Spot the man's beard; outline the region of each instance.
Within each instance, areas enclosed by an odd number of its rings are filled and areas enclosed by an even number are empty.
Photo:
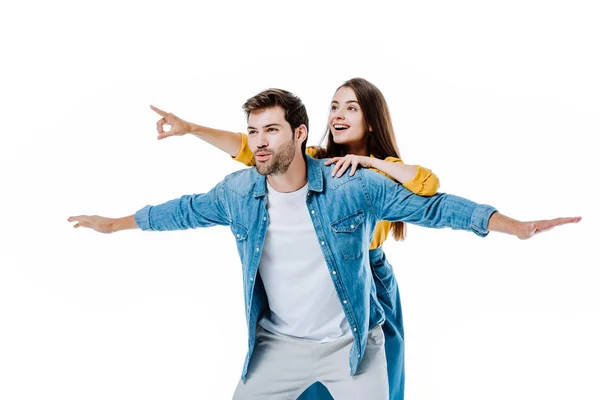
[[[288,169],[295,155],[295,140],[292,140],[279,151],[271,153],[272,155],[270,160],[266,163],[261,163],[256,160],[256,168],[260,175],[277,175],[284,174]]]

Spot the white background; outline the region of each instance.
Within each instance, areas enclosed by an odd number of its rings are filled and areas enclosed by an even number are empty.
[[[120,232],[109,236],[70,227],[68,215],[89,214],[119,217],[184,194],[207,191],[228,173],[241,167],[193,136],[157,141],[150,103],[203,125],[243,131],[247,125],[240,104],[260,90],[276,86],[295,92],[305,101],[311,120],[309,144],[317,144],[325,128],[329,101],[338,85],[357,75],[375,83],[388,98],[403,160],[432,168],[441,179],[441,190],[492,205],[511,217],[523,220],[581,215],[584,221],[523,241],[496,232],[484,240],[470,233],[410,227],[406,243],[386,242],[385,249],[400,281],[406,329],[408,399],[599,399],[600,297],[598,290],[598,168],[594,159],[600,129],[600,15],[595,1],[464,1],[380,2],[219,2],[159,3],[32,1],[0,6],[2,140],[0,144],[1,221],[0,282],[0,399],[230,399],[241,372],[246,346],[240,266],[232,236],[226,227],[171,233]]]

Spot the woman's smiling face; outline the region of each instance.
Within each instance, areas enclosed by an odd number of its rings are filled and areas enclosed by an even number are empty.
[[[341,87],[336,92],[330,106],[329,125],[334,140],[336,144],[349,145],[356,145],[363,142],[366,137],[367,128],[362,110],[358,102],[356,95],[352,89],[348,87]]]

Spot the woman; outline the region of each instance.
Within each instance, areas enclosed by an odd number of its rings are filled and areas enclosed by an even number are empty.
[[[332,175],[342,176],[349,167],[352,176],[358,166],[373,169],[399,182],[416,194],[427,196],[435,194],[439,186],[439,181],[436,175],[426,168],[404,164],[399,156],[389,110],[384,97],[377,87],[362,78],[354,78],[344,83],[336,90],[331,104],[327,131],[322,139],[328,138],[326,148],[314,147],[307,148],[307,154],[316,158],[331,158],[326,164],[336,163]],[[381,247],[391,231],[396,240],[403,240],[406,234],[405,223],[381,221],[376,227],[370,249],[370,262],[376,286],[378,299],[384,309],[386,320],[383,326],[388,373],[390,399],[404,399],[404,337],[401,307],[398,287],[392,268],[387,261]],[[189,123],[151,106],[158,113],[163,116],[157,123],[158,139],[191,133],[230,154],[236,160],[249,166],[255,163],[246,135],[208,128]],[[298,398],[302,400],[316,399],[323,400],[333,398],[321,383],[315,383]],[[162,129],[165,124],[171,125],[171,130],[166,132]]]

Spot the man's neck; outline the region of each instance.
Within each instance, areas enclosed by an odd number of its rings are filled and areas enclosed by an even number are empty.
[[[297,154],[284,174],[276,175],[267,175],[267,181],[271,187],[278,192],[283,193],[288,193],[297,191],[307,184],[307,166],[303,155]]]

